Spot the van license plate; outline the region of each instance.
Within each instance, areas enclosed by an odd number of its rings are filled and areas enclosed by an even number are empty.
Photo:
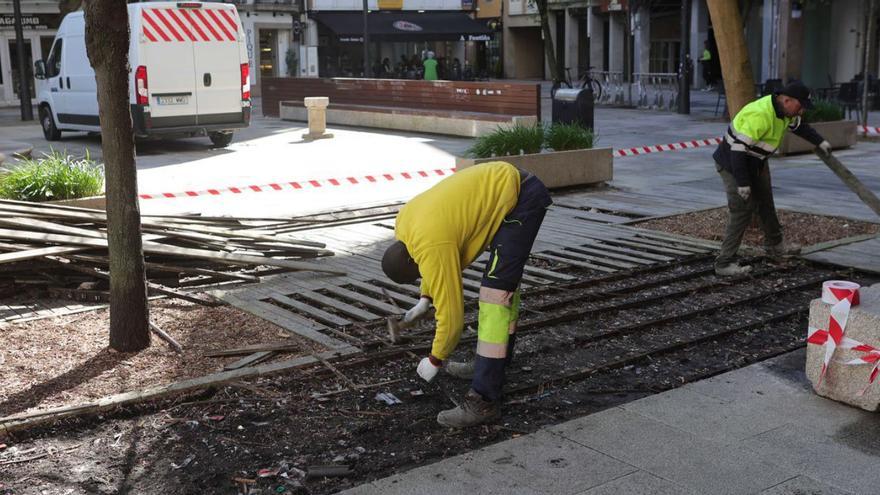
[[[188,103],[188,96],[184,95],[179,96],[157,96],[158,104],[163,105],[184,105]]]

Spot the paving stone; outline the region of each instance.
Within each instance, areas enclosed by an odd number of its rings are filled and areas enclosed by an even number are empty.
[[[877,468],[880,463],[880,448],[876,444],[877,437],[872,434],[865,436],[853,435],[854,431],[866,431],[872,433],[871,425],[876,423],[876,417],[869,415],[870,419],[853,425],[848,429],[844,429],[834,438],[795,424],[785,426],[744,441],[740,444],[752,451],[756,458],[777,464],[824,482],[839,489],[859,494],[876,494],[880,485],[880,472]]]
[[[545,493],[564,494],[574,494],[635,471],[634,467],[614,459],[582,445],[545,431],[540,431],[533,434],[497,444],[475,452],[472,462],[502,474],[505,479],[523,484]]]
[[[760,492],[763,495],[847,495],[852,493],[832,487],[806,476],[799,476],[767,490]]]
[[[644,471],[638,471],[621,477],[599,486],[580,493],[579,495],[643,495],[647,494],[656,495],[687,495],[697,493],[689,489],[653,475]]]
[[[808,344],[807,349],[806,373],[817,394],[847,404],[873,412],[880,409],[880,383],[866,388],[873,365],[848,365],[843,363],[861,357],[863,353],[838,348],[835,352],[824,376],[820,378],[826,347],[818,345]],[[880,288],[865,287],[860,290],[860,304],[851,308],[845,327],[845,336],[880,349],[880,335],[877,330],[880,326]],[[809,321],[810,327],[827,329],[832,305],[825,303],[820,299],[816,299],[811,302]]]
[[[700,438],[692,434],[617,407],[550,428],[551,432],[558,434],[610,456],[700,493],[725,494],[754,493],[773,486],[793,477],[798,473],[778,467],[773,462],[756,460],[753,453],[739,446],[730,446]]]
[[[473,455],[469,453],[374,482],[368,485],[363,485],[342,493],[349,495],[426,495],[449,494],[467,494],[508,495],[512,494],[537,495],[543,493],[514,480],[510,480],[504,475],[489,469],[486,465],[473,462]]]
[[[762,409],[756,408],[750,403],[733,403],[701,394],[689,388],[684,387],[641,399],[621,406],[625,410],[630,411],[693,434],[699,437],[725,444],[733,443],[763,432],[771,430],[789,422],[790,418],[780,415],[769,415],[764,413]]]

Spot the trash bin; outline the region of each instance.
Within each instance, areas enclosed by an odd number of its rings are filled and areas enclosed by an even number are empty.
[[[553,96],[552,107],[552,122],[566,124],[579,123],[586,128],[593,129],[594,125],[594,115],[593,96],[591,87],[581,89],[558,89]]]

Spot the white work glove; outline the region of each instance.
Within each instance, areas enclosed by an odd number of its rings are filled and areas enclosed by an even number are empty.
[[[750,186],[745,186],[743,187],[738,187],[737,189],[737,193],[741,196],[744,201],[748,201],[749,197],[750,197],[751,191]]]
[[[435,365],[432,361],[430,357],[424,357],[420,362],[417,368],[417,372],[420,377],[426,381],[430,383],[440,370],[440,366]]]
[[[827,155],[831,153],[832,149],[831,145],[827,140],[823,140],[818,146],[818,147],[823,153]]]
[[[427,313],[431,306],[431,299],[427,297],[421,297],[418,303],[405,313],[404,322],[408,323],[419,319]]]

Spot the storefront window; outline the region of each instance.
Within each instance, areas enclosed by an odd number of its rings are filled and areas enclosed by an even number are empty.
[[[259,45],[260,49],[259,60],[261,77],[272,77],[276,75],[275,68],[277,64],[276,60],[277,54],[277,30],[265,30],[261,29],[259,32]]]
[[[11,81],[13,85],[14,96],[18,97],[19,91],[19,63],[17,45],[15,40],[9,40],[9,47],[11,70],[12,76]],[[25,76],[29,86],[31,97],[35,94],[34,90],[33,67],[33,62],[31,53],[31,44],[30,40],[24,40],[25,62],[26,73]]]

